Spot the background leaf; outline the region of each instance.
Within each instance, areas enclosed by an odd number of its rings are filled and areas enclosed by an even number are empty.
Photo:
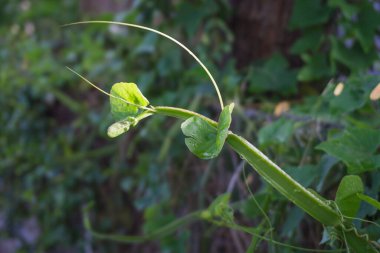
[[[380,145],[380,131],[378,130],[367,128],[353,128],[346,130],[341,136],[330,138],[326,141],[318,145],[317,148],[323,150],[329,154],[336,157],[345,163],[348,168],[348,173],[353,174],[357,174],[377,169],[380,165],[379,156],[374,156],[375,152]]]
[[[322,31],[319,27],[315,29],[311,29],[306,31],[301,38],[300,38],[292,45],[291,49],[291,53],[296,54],[307,53],[305,52],[312,51],[316,51],[321,43],[323,36],[324,36]]]
[[[320,54],[311,55],[309,54],[304,54],[303,53],[302,58],[306,65],[302,67],[299,72],[297,76],[298,80],[301,81],[308,81],[317,80],[328,77],[332,74],[332,72],[328,64],[328,60],[326,55]]]
[[[380,16],[378,12],[374,8],[372,3],[368,1],[363,1],[360,7],[355,25],[354,32],[358,39],[365,53],[369,53],[370,49],[374,47],[374,39],[377,31],[380,25]]]
[[[296,75],[297,75],[295,70],[290,70],[287,60],[282,55],[278,54],[274,54],[273,56],[263,63],[262,67],[253,68],[249,76],[250,82],[249,90],[254,93],[261,92],[265,92],[269,91],[287,94],[291,94],[296,92]]]
[[[266,147],[273,144],[282,144],[286,142],[291,136],[294,130],[294,122],[291,121],[284,118],[281,118],[276,121],[266,125],[262,128],[260,130],[258,134],[258,139],[259,143],[262,147]]]
[[[285,170],[287,174],[288,174],[306,188],[310,186],[316,179],[319,175],[318,170],[319,169],[317,166],[309,165],[306,165],[302,166],[286,168]]]
[[[303,28],[320,24],[326,23],[329,18],[331,11],[331,9],[326,6],[322,5],[321,0],[296,0],[293,9],[293,13],[290,22],[290,27],[294,29],[297,28]]]

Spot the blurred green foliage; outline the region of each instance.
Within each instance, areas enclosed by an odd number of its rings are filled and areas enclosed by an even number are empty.
[[[21,241],[17,252],[80,252],[93,248],[100,252],[188,252],[192,249],[198,252],[236,252],[236,241],[228,239],[232,235],[225,229],[217,229],[209,224],[198,223],[158,242],[137,246],[125,246],[91,239],[82,226],[81,208],[90,201],[95,201],[94,224],[99,231],[137,234],[154,229],[191,211],[205,208],[219,195],[225,192],[233,174],[238,166],[237,157],[223,149],[221,158],[208,162],[198,161],[185,147],[178,122],[158,117],[139,123],[143,126],[116,140],[107,138],[107,127],[112,121],[107,97],[83,83],[64,67],[69,66],[106,90],[118,81],[135,82],[154,105],[174,105],[192,109],[214,118],[218,113],[218,102],[207,76],[193,60],[172,43],[153,34],[115,26],[93,25],[64,28],[60,25],[80,20],[112,20],[142,24],[167,33],[183,42],[205,62],[217,80],[226,101],[236,103],[231,129],[250,139],[300,183],[333,200],[343,175],[355,174],[364,181],[364,193],[378,200],[380,190],[379,153],[380,103],[369,99],[369,95],[379,82],[379,7],[376,1],[318,0],[295,0],[288,28],[298,34],[288,52],[277,52],[267,59],[254,62],[245,69],[236,69],[232,48],[234,37],[229,25],[233,9],[230,2],[225,0],[209,1],[136,1],[126,10],[110,13],[94,14],[81,10],[78,0],[42,1],[7,1],[0,9],[0,120],[0,215],[4,221],[0,228],[0,247],[4,240],[15,238]],[[274,228],[274,239],[292,244],[318,248],[323,228],[263,182],[253,173],[244,181],[253,188],[256,201],[252,201],[245,184],[240,179],[235,185],[230,199],[242,203],[234,212],[240,223],[256,228],[258,233],[265,234],[268,228],[257,208],[257,202],[268,215]],[[361,203],[356,217],[379,222],[379,216],[374,207]],[[354,222],[358,229],[368,233],[373,241],[380,238],[379,227],[362,222]],[[36,239],[28,239],[24,232],[24,222],[33,216],[37,221],[35,229],[26,233],[36,235]],[[273,113],[281,101],[286,101],[291,108],[279,115]],[[244,250],[250,245],[251,237],[238,232]],[[344,90],[337,96],[333,94],[337,82],[344,82]],[[258,249],[264,251],[269,248],[263,242]]]

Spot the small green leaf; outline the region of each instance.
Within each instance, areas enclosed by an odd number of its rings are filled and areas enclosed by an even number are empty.
[[[146,117],[150,116],[152,114],[150,112],[141,110],[140,107],[144,107],[148,105],[149,101],[145,98],[138,88],[136,84],[132,83],[125,83],[121,82],[113,85],[110,94],[112,95],[110,98],[111,110],[112,116],[119,121],[111,125],[108,129],[107,133],[109,137],[113,138],[118,136],[128,131],[131,127],[136,126],[139,121]]]
[[[223,146],[228,134],[228,130],[231,123],[231,115],[234,105],[233,103],[224,108],[220,116],[217,129],[212,126],[205,120],[199,117],[191,117],[181,124],[181,128],[183,133],[187,138],[185,139],[185,143],[189,150],[198,157],[202,159],[211,159],[217,156],[220,152]]]
[[[348,175],[343,178],[339,185],[336,195],[335,201],[341,213],[346,216],[351,217],[355,217],[356,214],[360,206],[360,198],[356,195],[359,193],[363,193],[363,185],[362,181],[360,177],[355,175]]]
[[[111,112],[114,118],[119,121],[131,116],[131,117],[135,117],[139,114],[139,110],[138,106],[146,106],[150,103],[139,90],[136,84],[132,83],[125,83],[121,82],[113,85],[111,91],[111,95],[116,96],[110,98]],[[114,97],[118,97],[122,99],[115,98]],[[132,104],[125,103],[127,102]]]
[[[228,135],[228,131],[232,120],[231,115],[234,107],[234,103],[232,103],[229,105],[224,107],[224,108],[221,113],[218,123],[217,136],[216,143],[217,145],[222,147]]]

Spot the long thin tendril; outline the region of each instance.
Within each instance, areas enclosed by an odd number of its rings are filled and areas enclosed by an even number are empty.
[[[196,60],[208,75],[216,91],[219,101],[222,110],[224,107],[224,105],[220,91],[217,84],[215,80],[210,72],[200,59],[188,48],[180,42],[172,37],[164,33],[154,29],[145,26],[128,23],[119,22],[111,21],[83,21],[81,22],[76,22],[63,25],[63,27],[82,24],[98,23],[99,24],[111,24],[125,26],[132,27],[144,30],[147,30],[160,35],[172,41],[178,45],[182,48]]]
[[[332,201],[332,204],[342,218],[342,222],[341,226],[344,239],[348,252],[350,252],[346,238],[345,231],[354,231],[354,232],[358,237],[365,238],[365,240],[369,241],[369,237],[368,234],[364,234],[360,235],[356,229],[357,228],[346,228],[343,223],[343,217],[345,218],[362,221],[362,222],[366,222],[374,225],[378,227],[380,227],[380,226],[378,223],[363,219],[354,217],[347,216],[343,215],[339,207],[336,202]],[[374,243],[375,245],[379,245],[375,242]]]
[[[367,223],[372,224],[377,227],[380,228],[380,224],[377,223],[372,221],[360,218],[353,217],[342,215],[343,217],[349,219],[356,220]]]

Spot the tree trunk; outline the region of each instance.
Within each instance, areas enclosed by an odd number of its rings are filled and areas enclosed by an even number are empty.
[[[129,9],[131,5],[134,2],[131,0],[122,1],[114,0],[106,0],[108,1],[100,0],[81,0],[80,3],[80,8],[82,12],[91,14],[95,15],[100,14],[107,12],[115,12]]]
[[[234,54],[237,60],[238,67],[244,67],[248,65],[254,60],[262,59],[268,57],[273,53],[277,51],[285,53],[294,39],[294,37],[287,29],[287,25],[292,12],[293,0],[232,0],[232,4],[234,11],[232,22],[232,29],[235,36],[234,47]]]

